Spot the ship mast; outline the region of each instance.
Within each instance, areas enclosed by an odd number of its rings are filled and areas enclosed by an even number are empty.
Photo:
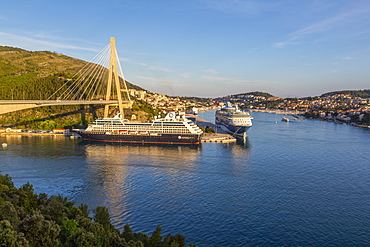
[[[118,70],[119,62],[116,49],[115,42],[115,38],[111,36],[110,41],[110,61],[109,68],[108,81],[106,95],[105,101],[111,100],[112,92],[113,80],[115,84],[115,86],[118,102],[119,111],[123,119],[124,113],[123,103],[122,99],[120,83],[119,79]],[[120,69],[120,70],[125,87],[125,92],[126,90],[128,97],[128,99],[131,103],[130,97],[128,93],[126,82],[123,76],[123,74],[121,68]],[[105,105],[104,114],[104,118],[108,118],[109,109],[110,105]]]

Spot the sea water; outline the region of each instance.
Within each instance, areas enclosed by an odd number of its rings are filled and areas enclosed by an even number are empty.
[[[35,193],[60,194],[79,204],[86,203],[92,209],[99,205],[108,207],[114,225],[121,230],[127,222],[135,232],[139,231],[151,234],[159,223],[163,229],[162,234],[183,234],[191,242],[199,246],[370,246],[370,129],[361,128],[314,120],[293,120],[289,122],[281,122],[282,115],[253,112],[253,127],[249,129],[246,143],[202,143],[200,147],[138,145],[95,143],[61,137],[0,136],[0,143],[7,143],[8,147],[0,147],[0,171],[11,176],[17,187],[27,182],[34,184]],[[200,117],[213,121],[214,112],[203,112]]]

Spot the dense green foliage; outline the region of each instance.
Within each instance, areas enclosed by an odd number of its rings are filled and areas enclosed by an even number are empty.
[[[364,124],[369,124],[370,126],[370,113],[365,113],[362,121],[363,121]]]
[[[0,126],[4,126],[23,129],[36,129],[51,130],[55,128],[81,128],[87,125],[87,124],[103,114],[103,105],[74,105],[72,106],[48,106],[19,111],[0,115]]]
[[[23,99],[23,95],[25,99],[39,99],[41,95],[42,99],[46,99],[60,87],[65,81],[60,78],[70,78],[79,70],[87,64],[87,62],[60,54],[47,51],[28,51],[18,48],[4,46],[0,46],[0,99],[11,99],[13,94],[13,99]],[[144,90],[140,87],[127,82],[128,89]],[[42,95],[39,94],[42,90]]]
[[[82,204],[76,207],[73,202],[62,196],[49,196],[45,194],[35,194],[32,185],[28,183],[18,188],[15,187],[11,178],[7,175],[0,175],[0,246],[89,246],[93,247],[100,246],[115,246],[140,247],[144,246],[157,247],[182,247],[186,245],[184,236],[180,234],[174,235],[169,234],[165,237],[161,236],[162,227],[158,226],[155,230],[152,235],[140,232],[135,234],[127,223],[122,233],[112,225],[110,220],[110,216],[107,208],[99,206],[93,210],[93,218],[89,217],[88,205]],[[190,243],[189,246],[195,246]]]
[[[151,120],[155,117],[153,116],[158,116],[159,112],[159,109],[156,109],[154,108],[149,104],[142,100],[139,100],[135,99],[135,102],[132,107],[132,112],[135,113],[144,112],[145,114],[145,119],[143,120]]]
[[[212,127],[208,126],[204,127],[200,127],[201,130],[205,133],[215,133],[214,129]]]
[[[204,98],[196,97],[182,96],[178,96],[178,98],[182,101],[187,100],[194,101],[198,103],[204,103],[208,102],[213,100],[210,98]]]
[[[337,91],[325,93],[326,94],[321,95],[321,97],[332,96],[330,95],[341,94],[346,94],[350,95],[354,97],[369,98],[370,96],[370,89],[367,89],[363,90],[349,90]]]
[[[253,91],[255,92],[243,93],[244,94],[245,94],[257,96],[261,96],[266,98],[266,99],[271,97],[275,97],[269,93],[257,91]]]

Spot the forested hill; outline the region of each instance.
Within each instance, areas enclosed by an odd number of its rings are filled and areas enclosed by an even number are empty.
[[[48,51],[29,51],[19,48],[4,46],[0,46],[0,99],[42,99],[46,98],[54,92],[64,82],[58,79],[62,76],[66,78],[72,77],[77,71],[87,64],[87,62],[82,60],[66,56],[66,55],[56,53]],[[128,82],[128,88],[142,89],[141,88]]]
[[[329,96],[337,94],[348,94],[354,97],[369,98],[370,98],[370,89],[366,89],[362,90],[349,90],[337,91],[325,93],[326,94],[321,95],[321,97]]]
[[[55,53],[48,51],[29,51],[18,48],[4,46],[0,46],[0,82],[3,87],[12,86],[29,81],[33,79],[42,78],[59,73],[63,73],[67,75],[73,75],[76,71],[84,66],[86,62],[78,59]]]
[[[33,100],[46,99],[61,87],[65,83],[65,79],[71,78],[88,62],[74,58],[48,51],[29,51],[18,48],[4,46],[0,46],[0,100]],[[87,123],[92,121],[97,117],[102,115],[102,105],[72,105],[68,106],[46,106],[38,108],[28,109],[0,115],[0,126],[7,127],[29,129],[76,128],[80,128],[85,127]],[[148,106],[141,104],[134,109],[140,108],[135,112],[128,111],[126,114],[135,114],[140,117],[140,110]],[[145,112],[144,117],[149,118],[157,114],[154,109],[151,108]],[[127,82],[128,89],[144,90],[142,88]]]
[[[231,98],[235,97],[240,98],[246,97],[251,95],[256,96],[261,96],[266,98],[275,97],[271,94],[266,92],[254,91],[253,92],[249,92],[236,94],[220,97],[216,98],[217,99],[223,99],[228,98],[232,97]]]

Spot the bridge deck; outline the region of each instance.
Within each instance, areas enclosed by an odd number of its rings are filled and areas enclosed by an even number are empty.
[[[0,100],[0,114],[2,114],[20,110],[39,107],[45,106],[60,105],[81,105],[102,104],[107,104],[105,105],[114,104],[118,104],[118,100],[107,100],[109,101],[103,100]],[[123,104],[127,104],[131,101],[123,101]]]

